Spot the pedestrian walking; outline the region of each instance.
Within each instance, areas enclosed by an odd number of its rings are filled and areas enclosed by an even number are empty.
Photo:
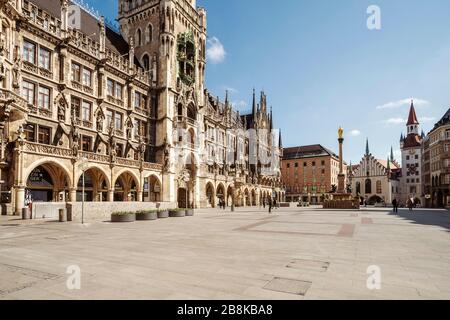
[[[270,197],[268,200],[269,212],[270,215],[272,211],[272,200]]]
[[[392,200],[393,210],[394,213],[398,213],[398,203],[397,199],[394,198],[393,202]]]
[[[414,199],[412,198],[411,197],[408,201],[408,205],[409,211],[413,211],[414,203]]]

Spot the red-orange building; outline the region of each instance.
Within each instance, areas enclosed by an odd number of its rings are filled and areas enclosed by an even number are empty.
[[[284,153],[281,170],[283,182],[286,188],[286,202],[296,202],[300,200],[314,204],[318,204],[323,203],[324,199],[329,195],[335,185],[337,188],[339,169],[339,156],[332,151],[319,144],[315,145],[284,148]],[[348,172],[344,163],[344,175]]]

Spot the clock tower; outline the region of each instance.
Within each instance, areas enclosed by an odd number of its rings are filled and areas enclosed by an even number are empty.
[[[407,124],[406,123],[407,131],[407,135],[401,138],[400,145],[402,156],[402,167],[401,190],[401,203],[406,205],[408,199],[414,198],[416,202],[424,203],[424,196],[422,190],[422,170],[421,166],[422,154],[422,138],[419,134],[419,122],[416,113],[413,100],[411,104]]]

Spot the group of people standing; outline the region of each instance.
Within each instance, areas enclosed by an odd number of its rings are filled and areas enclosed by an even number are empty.
[[[411,199],[408,199],[406,204],[409,210],[409,211],[413,211],[413,209],[416,205],[416,202],[414,198],[409,198]],[[393,211],[394,213],[398,213],[398,208],[400,204],[398,200],[395,197],[394,200],[392,202],[393,207]]]

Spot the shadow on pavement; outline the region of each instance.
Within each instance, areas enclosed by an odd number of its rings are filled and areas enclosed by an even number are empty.
[[[399,209],[399,213],[390,212],[389,215],[397,216],[403,219],[411,221],[415,224],[428,225],[432,225],[442,227],[447,229],[447,232],[450,232],[450,211],[444,209],[440,210],[434,209],[414,209],[412,212],[407,209]]]

